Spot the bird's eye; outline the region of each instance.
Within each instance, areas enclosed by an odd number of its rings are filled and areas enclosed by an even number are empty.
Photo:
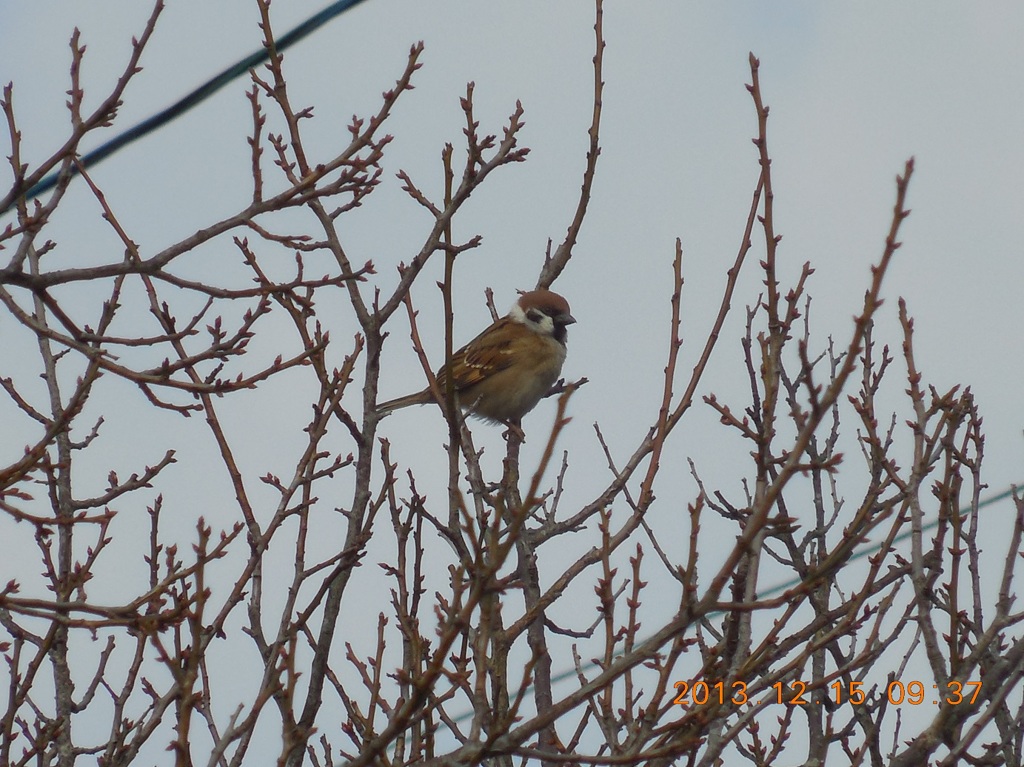
[[[527,316],[529,320],[535,323],[540,323],[544,316],[542,312],[532,309],[527,312]]]

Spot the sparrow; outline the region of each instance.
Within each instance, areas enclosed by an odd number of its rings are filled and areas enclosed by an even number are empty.
[[[558,380],[566,354],[567,326],[576,322],[564,297],[547,290],[535,290],[521,294],[506,316],[495,322],[453,355],[450,364],[442,367],[435,376],[440,392],[446,392],[448,376],[452,376],[458,405],[473,415],[492,422],[515,422],[532,409]],[[410,405],[436,402],[429,388],[378,405],[378,412],[385,414]]]

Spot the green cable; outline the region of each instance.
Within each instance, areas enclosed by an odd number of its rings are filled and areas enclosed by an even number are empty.
[[[1024,487],[1024,483],[1020,483],[978,502],[977,510],[1013,496],[1015,490],[1020,487]],[[799,584],[801,578],[795,578],[775,585],[763,591],[758,590],[758,598],[762,598],[785,591]],[[866,546],[847,557],[847,563],[873,554],[880,550],[878,546]],[[551,680],[552,684],[558,683],[576,675],[576,669],[570,669],[552,675]],[[893,543],[908,539],[914,531],[908,531],[895,537]],[[935,519],[923,526],[922,530],[927,530],[938,526],[939,520]],[[724,613],[724,609],[708,612],[708,616]],[[588,664],[592,667],[597,664]],[[455,721],[460,721],[458,716]]]

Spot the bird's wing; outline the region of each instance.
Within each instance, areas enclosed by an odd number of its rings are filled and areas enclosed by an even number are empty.
[[[508,335],[504,331],[506,326],[514,321],[503,317],[463,347],[453,354],[451,367],[454,371],[454,382],[456,391],[462,391],[473,386],[491,375],[512,365],[515,350],[508,342]],[[448,366],[444,366],[438,373],[438,383],[443,388],[447,378]]]

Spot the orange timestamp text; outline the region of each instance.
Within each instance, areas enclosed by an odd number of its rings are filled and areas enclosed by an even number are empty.
[[[672,703],[683,706],[724,705],[728,703],[738,706],[776,703],[782,705],[812,705],[821,701],[812,697],[806,683],[796,680],[786,683],[779,681],[774,684],[755,701],[749,697],[746,682],[736,681],[728,685],[722,682],[710,683],[703,681],[691,683],[682,681],[674,683],[677,694]],[[980,694],[982,681],[961,682],[955,679],[946,683],[942,691],[937,684],[930,685],[933,693],[929,696],[927,684],[915,680],[908,682],[892,681],[886,686],[885,695],[891,705],[920,705],[929,701],[936,705],[943,703],[950,705],[974,704]],[[837,680],[827,686],[828,698],[836,704],[862,705],[868,700],[862,682]]]

